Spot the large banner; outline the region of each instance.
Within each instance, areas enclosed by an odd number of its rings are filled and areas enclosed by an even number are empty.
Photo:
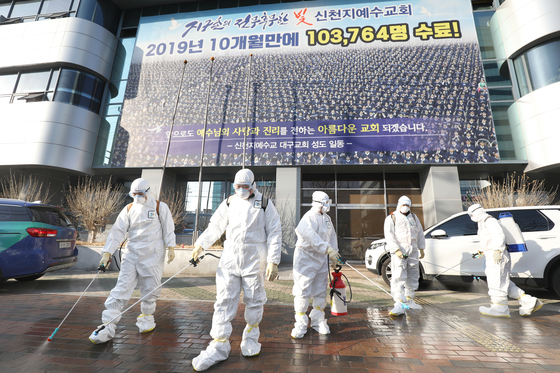
[[[321,1],[286,3],[141,18],[127,85],[121,119],[113,149],[112,166],[161,167],[167,153],[167,166],[199,166],[204,145],[204,165],[242,165],[244,149],[247,165],[417,163],[483,163],[500,161],[471,8],[470,0],[415,0],[406,2]]]

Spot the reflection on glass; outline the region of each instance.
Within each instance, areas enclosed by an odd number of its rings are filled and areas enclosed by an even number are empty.
[[[490,20],[494,13],[494,11],[489,11],[485,12],[473,12],[477,35],[480,47],[481,53],[483,59],[489,59],[496,58],[492,37],[489,24],[490,24]]]
[[[0,75],[0,94],[9,94],[13,93],[17,76],[17,74],[10,74],[8,75]]]
[[[348,258],[363,260],[366,251],[372,241],[383,238],[383,225],[385,217],[385,213],[384,209],[352,209],[348,210],[339,208],[337,221],[339,250],[342,256]]]
[[[488,90],[491,100],[494,101],[512,100],[514,99],[513,95],[512,88],[502,88],[498,89],[494,88],[489,88]]]
[[[501,62],[495,61],[487,61],[483,62],[484,74],[485,72],[487,87],[500,86],[510,86],[513,84],[509,78],[505,78],[500,75],[499,67],[497,66],[501,65]]]
[[[11,18],[27,16],[37,15],[41,0],[24,0],[22,1],[16,1],[12,11]]]
[[[201,201],[201,209],[200,213],[206,213],[211,214],[215,212],[215,211],[223,201],[224,182],[206,181],[202,182]],[[188,182],[187,185],[186,208],[187,213],[195,213],[198,206],[199,182]]]
[[[51,13],[55,13],[59,12],[68,11],[70,7],[70,0],[45,0],[41,9],[41,14]]]
[[[400,174],[385,174],[386,180],[386,188],[420,188],[420,181],[418,173],[404,173]]]
[[[337,192],[337,204],[379,204],[384,205],[385,203],[383,190],[340,190],[340,188]]]
[[[560,81],[560,39],[556,39],[532,48],[515,59],[514,63],[517,75],[528,74],[528,82],[526,77],[519,79],[520,87],[523,95],[556,82]]]
[[[19,80],[17,85],[16,92],[20,93],[25,92],[33,92],[46,91],[49,80],[50,74],[50,69],[49,71],[45,71],[26,73],[22,73]]]
[[[412,201],[413,205],[422,205],[422,199],[420,190],[405,189],[395,189],[391,190],[387,190],[387,205],[396,205],[400,197],[404,195],[408,197]]]

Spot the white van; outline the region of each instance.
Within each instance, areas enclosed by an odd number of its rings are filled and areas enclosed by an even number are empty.
[[[560,297],[560,206],[528,206],[522,207],[487,209],[488,214],[498,218],[501,212],[509,212],[520,227],[527,245],[528,252],[511,252],[512,268],[511,279],[518,285],[547,288],[555,291]],[[477,224],[471,221],[466,212],[460,212],[425,230],[424,234],[426,239],[425,256],[421,261],[420,274],[422,280],[429,280],[437,276],[440,281],[450,280],[471,281],[477,277],[485,279],[484,266],[485,256],[478,258],[471,257],[481,248],[477,235]],[[386,248],[386,241],[382,239],[373,242],[365,254],[365,263],[369,271],[382,276],[388,285],[391,277],[390,256]]]

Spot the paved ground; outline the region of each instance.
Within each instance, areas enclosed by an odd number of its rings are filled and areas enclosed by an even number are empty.
[[[387,315],[392,303],[386,293],[349,268],[343,268],[352,285],[354,300],[350,305],[348,315],[339,317],[328,315],[331,334],[323,337],[310,329],[304,339],[296,340],[289,337],[293,322],[291,267],[282,265],[279,280],[267,285],[268,302],[261,328],[262,351],[258,357],[246,358],[241,356],[239,345],[244,324],[242,303],[233,322],[232,351],[229,359],[213,367],[208,371],[253,373],[262,372],[475,372],[531,372],[560,371],[560,302],[554,294],[541,290],[525,289],[545,301],[545,306],[531,317],[519,317],[517,301],[510,301],[511,319],[497,319],[480,316],[478,306],[488,303],[485,283],[452,285],[435,282],[423,283],[417,294],[417,302],[425,308],[393,319]],[[0,284],[0,372],[81,372],[192,372],[191,361],[208,343],[215,294],[214,277],[192,277],[188,273],[180,275],[165,285],[156,313],[157,328],[153,333],[139,334],[134,324],[136,316],[140,313],[138,305],[124,315],[114,340],[104,345],[93,345],[87,338],[100,322],[104,299],[116,282],[116,274],[100,274],[50,343],[47,339],[62,320],[96,274],[63,270],[29,283],[20,283],[13,280]],[[384,289],[388,289],[380,279],[366,271],[364,265],[355,265],[357,269]]]

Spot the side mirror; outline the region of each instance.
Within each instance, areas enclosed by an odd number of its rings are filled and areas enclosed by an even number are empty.
[[[431,232],[431,237],[436,239],[448,237],[446,232],[444,230],[440,229],[437,229]]]

